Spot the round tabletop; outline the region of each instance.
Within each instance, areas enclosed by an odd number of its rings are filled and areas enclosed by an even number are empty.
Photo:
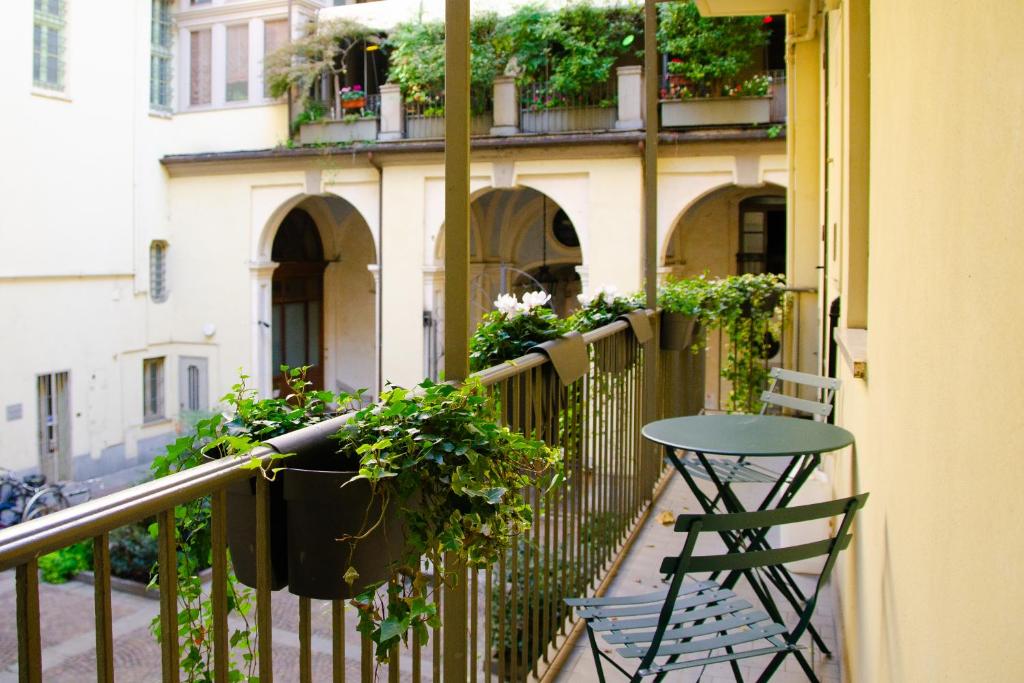
[[[679,449],[711,454],[743,456],[775,456],[805,454],[818,454],[837,450],[854,443],[854,437],[849,431],[831,424],[804,419],[788,417],[739,414],[701,415],[666,419],[647,424],[642,431],[643,436],[653,442]]]

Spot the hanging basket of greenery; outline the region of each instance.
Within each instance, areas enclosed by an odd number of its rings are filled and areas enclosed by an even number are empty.
[[[372,582],[353,601],[359,611],[359,630],[372,638],[378,659],[386,658],[390,648],[412,632],[425,644],[429,628],[439,625],[436,603],[427,600],[427,570],[439,572],[444,580],[455,580],[454,568],[445,564],[446,557],[474,569],[493,565],[532,524],[532,509],[521,492],[528,487],[550,488],[562,480],[562,461],[560,452],[496,424],[493,402],[477,380],[460,387],[426,381],[413,391],[395,387],[383,393],[378,404],[359,410],[336,435],[341,458],[359,458],[358,474],[349,481],[364,482],[380,504],[381,516],[370,514],[362,527],[339,542],[353,550],[370,540],[364,535],[383,524],[393,506],[405,531],[399,561],[390,563],[386,579]],[[367,581],[356,566],[352,564],[339,568],[343,579],[353,588]]]

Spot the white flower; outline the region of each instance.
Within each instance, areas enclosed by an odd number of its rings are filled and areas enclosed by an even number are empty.
[[[500,294],[494,303],[495,309],[504,314],[510,318],[516,317],[521,312],[520,305],[514,295],[508,294]]]
[[[522,302],[520,309],[524,312],[529,312],[536,308],[543,306],[551,299],[551,295],[543,291],[538,291],[534,292],[527,292],[522,295]]]
[[[590,295],[580,294],[577,297],[578,301],[582,307],[587,307],[593,301],[594,297]]]
[[[619,289],[613,285],[605,285],[597,289],[596,296],[599,297],[603,297],[606,302],[610,302],[619,297]]]

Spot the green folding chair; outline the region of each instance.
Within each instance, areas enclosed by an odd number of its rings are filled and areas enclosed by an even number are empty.
[[[634,682],[653,676],[658,682],[674,671],[728,662],[737,681],[744,681],[737,663],[741,659],[772,656],[758,681],[768,681],[788,655],[795,657],[810,681],[819,681],[798,643],[809,624],[821,590],[830,575],[839,552],[849,546],[852,536],[850,530],[856,511],[864,505],[868,493],[839,500],[778,510],[727,514],[688,514],[677,517],[675,531],[687,534],[680,555],[664,558],[660,569],[670,584],[666,590],[642,595],[565,600],[584,619],[599,678],[604,683],[603,659]],[[709,532],[763,536],[774,526],[828,518],[842,516],[835,537],[783,548],[709,555],[693,555],[700,534]],[[819,556],[827,556],[822,574],[792,628],[785,624],[768,589],[754,575],[755,570]],[[626,660],[640,660],[632,673],[603,651],[597,640],[598,633],[607,644],[621,646],[616,652]],[[732,590],[741,576],[746,576],[761,605],[757,606],[738,596]],[[726,574],[723,581],[691,579],[690,574]]]
[[[760,414],[767,414],[770,407],[787,409],[808,415],[818,420],[824,420],[832,413],[835,395],[841,386],[841,380],[780,368],[772,368],[769,373],[770,385],[760,396],[762,404]],[[742,458],[709,458],[709,463],[722,483],[751,483],[776,484],[781,474]],[[814,388],[818,391],[819,400],[802,399],[782,393],[783,383]],[[692,476],[705,480],[710,480],[707,471],[693,454],[687,454],[682,460],[682,464]],[[716,496],[714,506],[719,502]]]

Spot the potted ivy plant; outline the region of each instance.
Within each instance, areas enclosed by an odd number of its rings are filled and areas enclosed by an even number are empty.
[[[469,569],[492,566],[531,526],[532,512],[521,491],[530,486],[549,488],[561,483],[563,472],[561,452],[497,424],[494,400],[474,378],[461,387],[424,381],[415,391],[394,387],[382,393],[380,403],[360,409],[335,435],[341,463],[356,463],[351,478],[337,491],[341,502],[351,486],[362,486],[377,503],[366,511],[342,504],[356,525],[337,542],[338,530],[327,524],[310,525],[311,549],[335,545],[355,559],[360,546],[379,555],[387,526],[396,523],[402,528],[401,543],[391,546],[398,554],[377,563],[344,562],[335,569],[350,591],[360,591],[353,601],[359,611],[359,629],[377,645],[377,658],[385,659],[391,647],[413,632],[426,643],[428,628],[440,624],[435,603],[428,601],[427,564],[445,580],[456,580],[442,558],[454,556]]]
[[[658,303],[662,311],[661,317],[660,338],[661,348],[672,351],[680,351],[700,345],[702,328],[701,321],[707,296],[709,283],[704,273],[700,277],[681,279],[669,278],[659,291]]]

